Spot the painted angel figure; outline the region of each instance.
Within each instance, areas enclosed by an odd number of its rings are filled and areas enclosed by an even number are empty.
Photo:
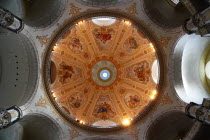
[[[68,82],[68,80],[72,78],[72,77],[75,72],[72,66],[68,65],[63,62],[60,64],[59,77],[60,77],[59,81],[63,84],[67,82]]]

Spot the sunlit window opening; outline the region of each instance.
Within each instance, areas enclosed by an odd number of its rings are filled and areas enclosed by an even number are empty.
[[[171,0],[172,3],[176,5],[179,3],[179,0]]]
[[[155,83],[158,83],[159,73],[159,69],[157,60],[155,60],[152,66],[152,78]]]
[[[94,23],[100,26],[108,26],[113,24],[114,22],[115,24],[116,18],[110,17],[95,17],[93,18],[92,19],[93,23]]]
[[[102,121],[98,121],[92,124],[94,126],[100,127],[104,127],[104,128],[112,126],[116,126],[117,125],[113,122],[108,120],[100,120]]]

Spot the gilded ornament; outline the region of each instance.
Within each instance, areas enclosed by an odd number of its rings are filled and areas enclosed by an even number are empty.
[[[48,36],[49,35],[45,35],[43,36],[36,36],[36,39],[38,39],[41,45],[41,47],[46,46],[50,38],[46,36]]]
[[[160,41],[163,47],[167,47],[168,44],[171,39],[171,37],[164,37],[160,39]]]
[[[132,4],[128,9],[127,7],[127,13],[133,15],[138,14],[137,11],[136,7],[136,3]]]
[[[80,13],[81,8],[76,7],[72,2],[70,5],[70,8],[71,6],[70,13],[69,14],[73,16],[74,16]]]
[[[38,106],[46,108],[48,107],[46,107],[48,104],[45,98],[41,96],[38,102],[34,104],[36,105],[34,106]]]

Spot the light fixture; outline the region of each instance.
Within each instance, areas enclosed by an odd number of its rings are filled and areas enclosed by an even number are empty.
[[[157,90],[153,90],[152,93],[152,95],[156,95],[157,94]]]
[[[54,93],[51,95],[56,98],[56,94]]]
[[[83,23],[83,21],[81,21],[78,23],[79,25]]]
[[[155,95],[151,95],[150,97],[152,100],[155,99]]]
[[[151,43],[149,43],[149,44],[152,49],[154,53],[155,51],[155,49],[153,44]]]
[[[85,124],[85,122],[81,120],[78,122],[81,124]]]
[[[57,47],[57,43],[53,48],[53,51],[56,51]]]
[[[155,99],[157,92],[157,90],[153,90],[150,96],[150,97],[152,100]]]
[[[130,124],[131,123],[129,119],[124,119],[122,123],[124,126],[129,126]]]
[[[125,21],[125,24],[130,25],[132,23],[129,21]]]

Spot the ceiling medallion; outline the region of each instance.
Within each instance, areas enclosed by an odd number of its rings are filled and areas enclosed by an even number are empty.
[[[116,85],[120,80],[120,75],[119,77],[120,73],[121,75],[120,66],[117,61],[112,58],[113,57],[101,56],[103,57],[98,57],[92,61],[89,65],[89,68],[88,75],[91,75],[90,82],[91,83],[95,86],[96,89],[102,89],[104,90],[109,89],[113,89],[114,85]],[[105,75],[107,76],[102,76]]]
[[[106,128],[108,129],[125,126],[129,126],[135,119],[148,109],[148,106],[155,100],[157,95],[158,95],[157,88],[159,74],[158,70],[159,66],[157,62],[154,68],[153,64],[158,61],[154,46],[131,22],[116,18],[115,22],[111,24],[107,24],[107,21],[103,18],[98,25],[89,19],[81,21],[70,27],[68,31],[59,36],[50,54],[49,59],[50,64],[47,74],[48,81],[50,81],[49,86],[49,95],[57,110],[66,118],[75,124],[82,126],[93,128]],[[102,24],[103,20],[106,24]]]

